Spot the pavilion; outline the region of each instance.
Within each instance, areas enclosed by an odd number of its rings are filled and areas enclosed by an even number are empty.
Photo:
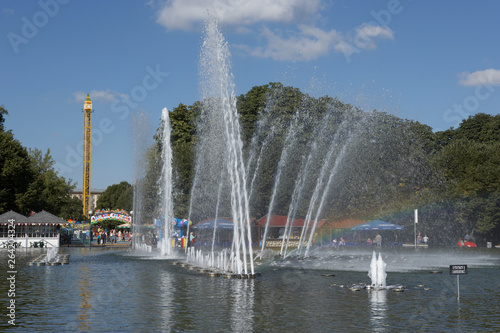
[[[60,232],[61,225],[66,224],[66,221],[52,214],[45,211],[38,212],[28,217],[26,217],[12,210],[0,215],[0,247],[6,247],[9,241],[13,240],[16,247],[59,247],[60,241]],[[14,230],[14,233],[10,232],[11,238],[9,235],[9,230]]]

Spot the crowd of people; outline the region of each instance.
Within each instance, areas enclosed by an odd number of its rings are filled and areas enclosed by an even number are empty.
[[[104,230],[100,228],[96,230],[93,230],[93,236],[97,241],[97,245],[105,245],[107,242],[112,243],[117,243],[117,241],[130,241],[132,237],[132,233],[127,230],[122,232],[122,230],[118,229]]]

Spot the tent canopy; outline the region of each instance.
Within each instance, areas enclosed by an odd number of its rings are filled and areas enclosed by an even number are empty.
[[[214,229],[214,224],[217,229],[233,229],[234,227],[233,222],[225,219],[218,218],[218,220],[214,219],[203,221],[193,226],[193,229]]]
[[[374,221],[367,222],[365,223],[351,228],[351,230],[358,231],[382,230],[403,230],[403,226],[396,225],[391,223],[379,220],[372,220]]]

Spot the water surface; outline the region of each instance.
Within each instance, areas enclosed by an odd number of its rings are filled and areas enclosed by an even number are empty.
[[[372,252],[367,250],[328,249],[315,252],[313,258],[268,261],[255,268],[263,274],[253,281],[212,277],[172,264],[172,260],[159,259],[147,254],[136,255],[126,250],[75,248],[61,248],[60,253],[71,253],[70,265],[60,266],[28,266],[28,262],[43,253],[44,249],[19,250],[16,254],[16,328],[7,324],[6,310],[2,310],[2,330],[41,331],[108,331],[271,332],[336,332],[357,330],[362,332],[467,331],[500,331],[500,294],[498,290],[500,270],[500,249],[471,249],[475,251],[416,250],[412,249],[396,250],[382,249],[383,258],[387,265],[387,284],[401,284],[407,286],[404,292],[363,290],[351,291],[348,286],[356,283],[369,284],[368,271]],[[468,274],[460,277],[460,300],[457,300],[457,277],[449,275],[449,264],[469,264]],[[1,303],[8,306],[8,283],[4,282],[0,285]],[[7,252],[2,249],[2,267],[6,267]],[[5,269],[0,275],[1,281],[6,281],[7,274]]]

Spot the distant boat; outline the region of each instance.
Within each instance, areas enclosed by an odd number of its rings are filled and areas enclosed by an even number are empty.
[[[457,243],[458,246],[461,247],[476,247],[478,246],[474,243],[469,241],[464,241],[463,239],[459,239],[459,241]]]

